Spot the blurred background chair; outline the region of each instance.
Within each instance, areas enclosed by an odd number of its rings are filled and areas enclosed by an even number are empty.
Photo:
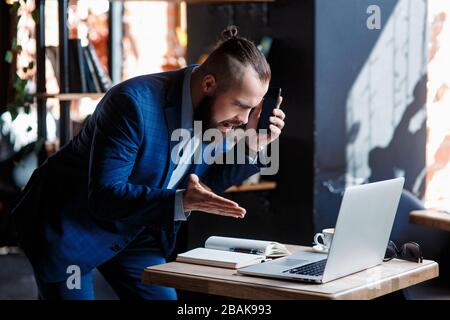
[[[10,213],[13,208],[22,188],[25,186],[32,173],[37,166],[37,157],[35,153],[35,143],[31,143],[21,148],[17,153],[11,153],[10,156],[0,161],[0,253],[7,254],[11,251],[15,252],[15,248],[18,246],[17,242],[17,238],[15,234]]]
[[[410,223],[409,218],[410,212],[414,210],[425,210],[424,205],[415,195],[405,189],[402,193],[390,239],[400,246],[407,241],[413,241],[419,243],[423,253],[424,259],[436,260],[439,264],[439,277],[433,280],[413,286],[402,291],[405,299],[450,299],[450,232],[447,232]]]

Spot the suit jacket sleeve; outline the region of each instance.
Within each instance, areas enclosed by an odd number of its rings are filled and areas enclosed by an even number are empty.
[[[173,228],[174,212],[175,190],[165,190],[153,188],[145,185],[137,185],[129,182],[129,177],[133,169],[143,137],[143,130],[142,115],[133,98],[126,94],[119,93],[111,95],[98,112],[93,140],[91,148],[89,170],[89,188],[88,201],[91,214],[97,218],[115,221],[119,220],[125,222],[145,226],[151,225],[170,232]]]
[[[216,164],[211,165],[202,177],[202,181],[214,191],[217,192],[222,192],[233,185],[242,183],[247,178],[259,172],[264,166],[258,161],[253,160],[247,155],[244,163],[238,165],[237,150],[236,146],[227,152],[233,152],[234,160],[233,164]]]

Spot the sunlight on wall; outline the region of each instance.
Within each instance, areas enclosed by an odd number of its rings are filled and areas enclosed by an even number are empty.
[[[430,27],[429,38],[428,90],[427,113],[427,128],[428,132],[427,147],[427,185],[425,197],[426,206],[449,210],[450,208],[450,92],[450,1],[429,1],[429,14],[428,18]]]
[[[371,163],[371,152],[378,149],[389,150],[386,152],[393,155],[397,143],[405,136],[411,136],[421,128],[425,121],[424,102],[415,100],[414,90],[426,73],[427,60],[426,55],[425,22],[426,6],[425,1],[399,0],[393,12],[386,23],[378,40],[349,93],[347,104],[347,128],[349,136],[355,135],[353,139],[349,139],[347,147],[347,185],[352,185],[356,181],[366,181],[375,173]],[[405,172],[405,163],[398,164],[396,160],[383,158],[382,170],[389,167],[395,176],[403,176]],[[412,175],[414,188],[417,194],[424,177]],[[404,118],[407,112],[409,117]],[[390,178],[394,177],[389,173]]]

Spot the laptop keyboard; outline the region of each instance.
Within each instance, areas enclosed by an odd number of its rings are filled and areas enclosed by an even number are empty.
[[[283,273],[287,273],[304,275],[313,276],[319,276],[323,274],[325,267],[327,259],[326,259],[305,265],[298,267],[297,267],[283,271]]]

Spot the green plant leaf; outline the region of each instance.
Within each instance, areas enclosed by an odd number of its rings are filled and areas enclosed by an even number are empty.
[[[10,9],[10,13],[13,14],[17,14],[20,7],[20,2],[18,1],[14,3],[13,3],[12,7]]]
[[[41,138],[36,141],[34,150],[37,155],[41,150],[44,145],[45,140],[43,139],[45,138]]]
[[[39,24],[39,17],[38,8],[34,8],[36,9],[32,11],[32,17],[36,24],[36,25]]]
[[[26,93],[24,99],[27,104],[30,104],[34,102],[34,96],[30,94],[27,93],[27,95]]]
[[[14,84],[15,94],[18,97],[23,97],[23,96],[25,93],[25,84],[23,80],[19,78],[17,78]]]
[[[4,60],[8,63],[10,64],[12,62],[13,58],[13,54],[11,50],[8,50],[5,55],[5,56]]]
[[[13,121],[17,118],[18,114],[17,107],[14,105],[8,105],[7,110],[10,113],[12,121]]]
[[[21,90],[23,91],[28,81],[28,80],[25,79],[21,79],[16,73],[16,78],[14,84],[14,88],[17,90]]]
[[[15,37],[12,38],[12,43],[11,45],[12,49],[16,49],[17,45],[17,38]]]

